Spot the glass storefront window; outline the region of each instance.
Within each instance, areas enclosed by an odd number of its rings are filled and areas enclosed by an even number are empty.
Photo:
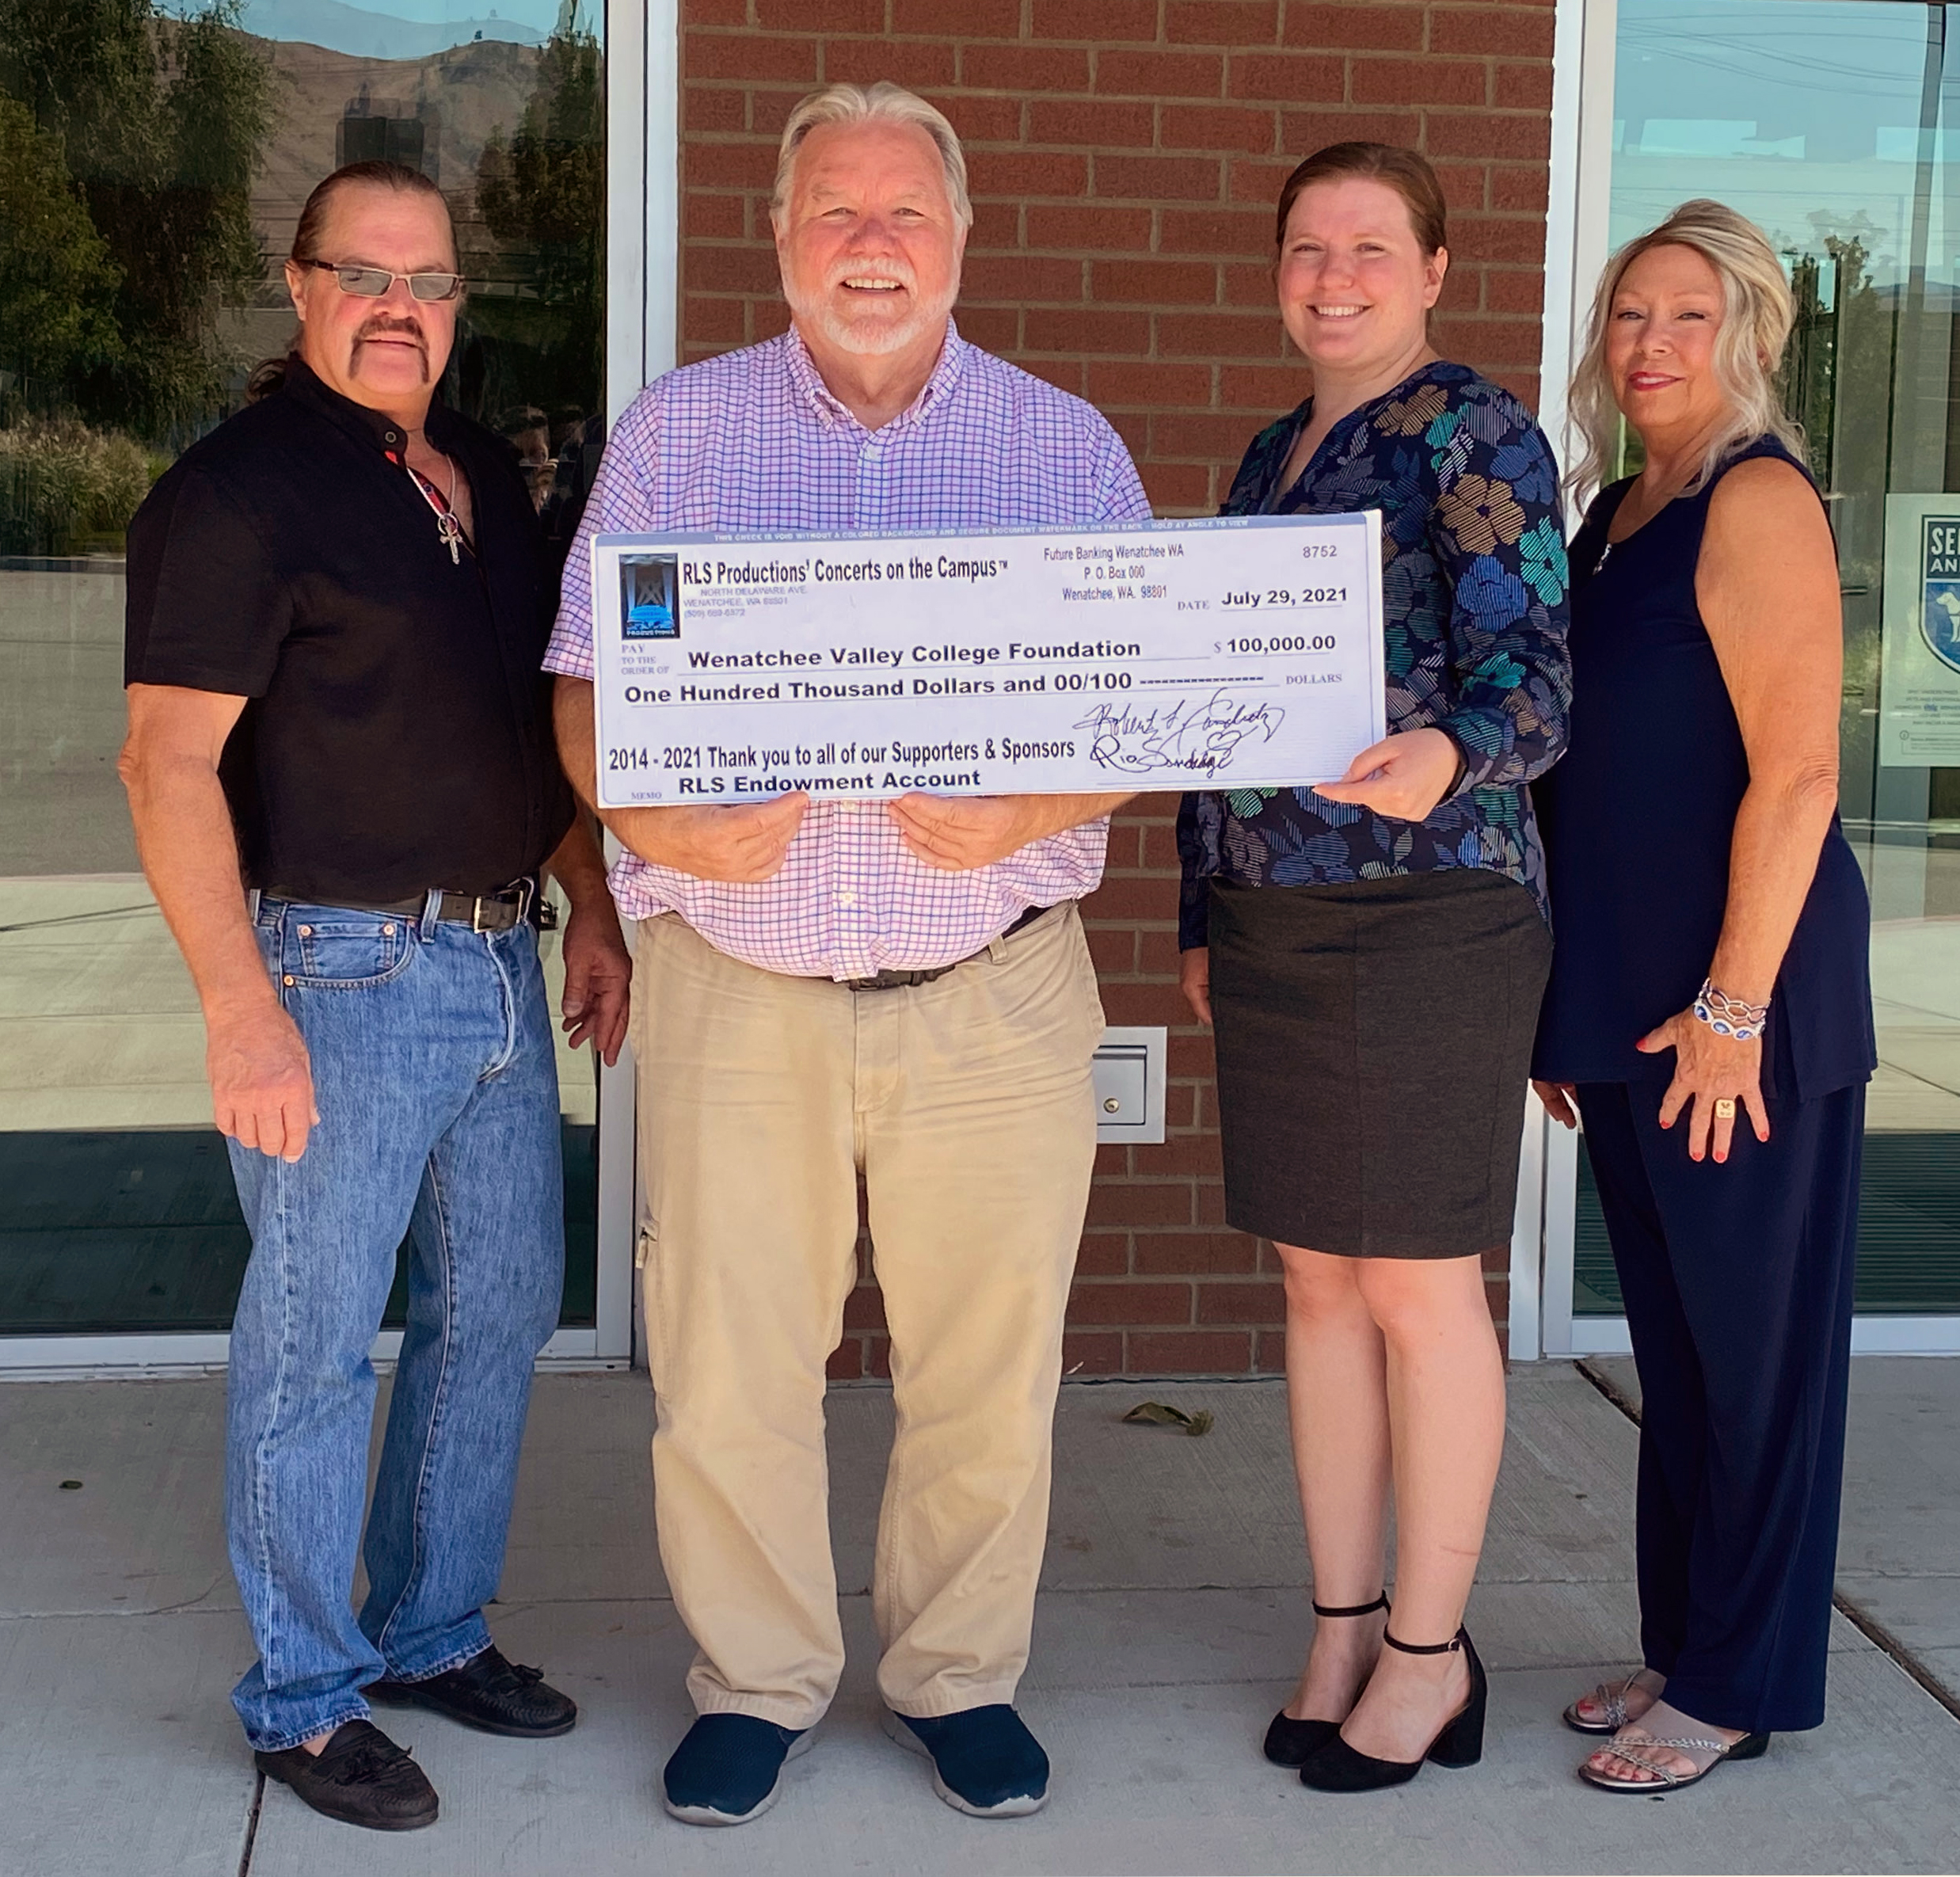
[[[339,162],[381,156],[419,167],[440,184],[454,213],[470,295],[444,389],[451,403],[508,436],[526,462],[545,528],[562,556],[602,450],[605,144],[603,17],[576,0],[379,0],[379,10],[318,0],[0,0],[0,1334],[227,1329],[248,1246],[203,1078],[203,1031],[189,979],[140,876],[114,761],[122,734],[123,529],[151,482],[185,447],[240,406],[252,365],[284,348],[295,325],[279,270],[306,193]],[[560,1057],[567,1171],[567,1325],[593,1322],[596,1257],[596,1073],[588,1053]],[[555,938],[546,935],[547,976],[558,977]]]
[[[1843,816],[1873,895],[1873,984],[1881,1065],[1870,1097],[1857,1293],[1861,1312],[1913,1315],[1960,1313],[1960,45],[1948,46],[1946,6],[1874,0],[1619,0],[1609,239],[1616,247],[1692,196],[1715,196],[1756,221],[1785,256],[1801,314],[1783,371],[1787,405],[1806,429],[1811,466],[1826,495],[1841,558],[1846,658],[1841,737]],[[1582,1161],[1575,1256],[1575,1313],[1616,1315],[1621,1307],[1597,1205]]]

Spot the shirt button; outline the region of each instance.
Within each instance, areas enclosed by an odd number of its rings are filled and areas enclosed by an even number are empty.
[[[390,444],[394,444],[399,440],[397,432],[392,430],[384,432],[384,440]]]
[[[858,897],[854,891],[847,890],[839,893],[836,897],[838,905],[846,908],[854,908],[858,903]]]

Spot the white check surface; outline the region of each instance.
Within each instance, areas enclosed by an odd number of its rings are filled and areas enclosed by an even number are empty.
[[[877,536],[595,535],[592,546],[599,798],[606,807],[740,802],[805,788],[817,798],[887,799],[914,790],[953,795],[1281,786],[1332,780],[1385,731],[1380,514],[1152,523],[1082,530]]]

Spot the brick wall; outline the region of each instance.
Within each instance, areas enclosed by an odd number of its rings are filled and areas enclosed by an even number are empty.
[[[1347,137],[1370,137],[1421,148],[1437,166],[1451,200],[1452,265],[1435,326],[1440,348],[1536,402],[1554,20],[1545,3],[1443,4],[1311,0],[683,0],[682,345],[689,360],[769,337],[785,326],[767,219],[776,140],[790,106],[820,82],[889,78],[919,90],[946,110],[967,145],[976,210],[958,318],[966,336],[1100,406],[1125,438],[1160,513],[1206,512],[1216,505],[1250,436],[1306,394],[1304,371],[1288,351],[1271,298],[1272,205],[1287,171],[1316,147]],[[1209,1044],[1177,998],[1171,801],[1160,797],[1117,822],[1106,886],[1084,908],[1111,1022],[1171,1026],[1169,1137],[1163,1146],[1102,1149],[1071,1319],[1068,1362],[1083,1373],[1269,1373],[1282,1367],[1281,1303],[1272,1249],[1224,1227]],[[882,1323],[873,1287],[854,1297],[834,1373],[882,1372]],[[1490,1274],[1494,1312],[1505,1314],[1502,1272]]]

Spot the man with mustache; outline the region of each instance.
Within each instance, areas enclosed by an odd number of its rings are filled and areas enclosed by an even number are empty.
[[[871,1586],[888,1732],[931,1760],[938,1795],[969,1814],[1017,1816],[1046,1802],[1048,1760],[1014,1708],[1045,1542],[1062,1325],[1095,1150],[1090,1064],[1103,1020],[1075,901],[1099,882],[1113,795],[811,802],[798,793],[757,806],[612,810],[603,817],[629,850],[612,876],[621,909],[641,920],[639,1061],[647,1316],[659,1420],[653,1452],[661,1555],[678,1608],[699,1649],[687,1683],[699,1717],[664,1768],[665,1806],[683,1820],[725,1826],[757,1816],[832,1699],[843,1662],[823,1446],[824,1373],[853,1285],[861,1173],[889,1327],[897,1421]],[[1092,408],[965,342],[950,321],[971,211],[957,135],[925,101],[888,83],[831,86],[794,110],[783,135],[772,219],[792,329],[779,339],[667,375],[644,393],[609,444],[570,565],[548,664],[559,673],[559,737],[575,786],[593,797],[592,619],[586,542],[594,529],[950,530],[1145,520],[1148,504],[1122,443]]]
[[[538,949],[543,873],[566,889],[565,1027],[613,1060],[623,1040],[630,968],[592,830],[564,782],[537,665],[550,630],[554,584],[527,488],[508,445],[439,400],[462,290],[447,204],[428,178],[396,165],[362,162],[328,177],[304,207],[285,273],[301,326],[290,356],[261,367],[250,406],[188,451],[159,482],[129,528],[125,777],[144,868],[195,980],[207,1032],[207,1072],[253,1245],[229,1346],[226,1515],[233,1567],[260,1655],[233,1695],[261,1768],[326,1816],[382,1830],[432,1823],[439,1801],[425,1775],[368,1719],[370,1698],[420,1704],[489,1732],[535,1738],[569,1730],[575,1704],[495,1648],[481,1611],[497,1589],[534,1359],[557,1323],[564,1266],[558,1086]],[[348,1601],[362,1529],[375,1379],[369,1359],[405,1234],[412,1239],[405,1328],[363,1552],[369,1589],[357,1621]]]

